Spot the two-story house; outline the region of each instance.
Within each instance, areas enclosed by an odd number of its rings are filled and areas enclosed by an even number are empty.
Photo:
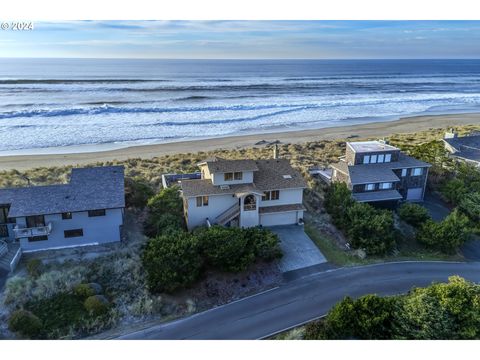
[[[124,189],[124,170],[122,166],[106,166],[108,167],[73,168],[69,184],[64,184],[44,186],[34,186],[0,189],[0,247],[11,252],[19,250],[24,252],[49,249],[55,249],[120,241],[125,204]]]
[[[201,179],[181,180],[181,188],[184,205],[184,212],[188,228],[191,229],[209,224],[215,224],[244,227],[295,224],[303,220],[303,213],[305,209],[302,204],[303,198],[303,190],[306,184],[301,174],[292,168],[288,160],[282,159],[258,160],[227,160],[216,157],[202,162],[198,164],[201,171]]]
[[[360,202],[373,202],[406,200],[411,201],[423,201],[430,164],[416,159],[403,153],[397,148],[382,141],[365,141],[361,142],[347,142],[345,155],[340,162],[331,165],[332,171],[331,180],[345,182],[351,191],[354,198]]]

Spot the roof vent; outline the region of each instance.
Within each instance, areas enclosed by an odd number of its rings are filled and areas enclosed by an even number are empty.
[[[220,189],[225,190],[231,189],[230,188],[230,186],[228,185],[220,185]]]
[[[287,174],[288,175],[283,175],[283,178],[286,179],[290,179],[293,177],[291,175]]]

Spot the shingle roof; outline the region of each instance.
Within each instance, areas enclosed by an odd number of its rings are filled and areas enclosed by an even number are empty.
[[[228,189],[213,185],[209,179],[199,180],[183,180],[181,183],[183,193],[186,197],[206,195],[233,194],[243,192],[261,192],[269,190],[278,190],[292,188],[304,188],[307,186],[305,181],[299,172],[292,168],[288,160],[284,159],[273,159],[269,160],[259,160],[253,161],[258,170],[254,173],[253,184],[248,184],[228,185]]]
[[[267,213],[275,213],[280,212],[295,211],[306,210],[304,206],[301,204],[288,204],[286,205],[279,205],[273,206],[259,207],[259,212],[260,214]]]
[[[0,203],[11,204],[8,217],[13,217],[83,211],[89,210],[115,208],[121,208],[125,207],[124,188],[124,166],[109,166],[107,167],[83,168],[72,169],[70,184],[43,186],[33,186],[20,188],[0,189]]]
[[[401,153],[400,152],[398,161],[386,163],[368,164],[349,165],[345,162],[341,161],[330,166],[349,175],[351,184],[360,184],[376,182],[393,182],[401,180],[394,174],[392,170],[397,169],[419,167],[430,167],[431,165],[427,163]]]
[[[480,161],[480,135],[471,135],[473,136],[468,136],[452,138],[442,139],[457,151],[454,156],[474,161]]]
[[[403,198],[401,194],[396,190],[383,190],[381,191],[376,191],[357,193],[352,194],[356,201],[361,202],[371,202],[380,201],[395,200],[399,200]]]
[[[258,169],[254,160],[228,160],[216,157],[205,160],[198,165],[206,164],[208,168],[210,173],[217,173],[247,171],[257,171]]]

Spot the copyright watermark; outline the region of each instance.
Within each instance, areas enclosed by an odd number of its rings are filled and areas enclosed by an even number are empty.
[[[0,22],[0,29],[6,31],[8,30],[13,31],[30,31],[34,30],[34,24],[33,22],[25,21],[27,22],[15,21],[10,22],[6,21],[2,21],[4,22]]]

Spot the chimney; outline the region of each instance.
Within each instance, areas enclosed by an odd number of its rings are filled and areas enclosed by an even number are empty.
[[[273,157],[274,159],[278,159],[278,145],[276,144],[274,144],[273,153]]]

